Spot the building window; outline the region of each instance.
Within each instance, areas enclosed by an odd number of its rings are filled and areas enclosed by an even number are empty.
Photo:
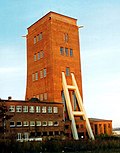
[[[42,113],[46,113],[46,106],[43,106],[42,109]]]
[[[74,50],[70,49],[70,54],[71,58],[73,55],[73,51]]]
[[[43,94],[40,94],[40,101],[43,101]]]
[[[43,78],[43,70],[41,70],[40,73],[40,78]]]
[[[65,33],[64,36],[64,41],[67,42],[68,42],[69,39],[68,34],[69,33]]]
[[[34,55],[34,61],[38,60],[36,58],[36,52]]]
[[[35,121],[30,121],[30,126],[35,126]]]
[[[46,77],[46,68],[44,68],[43,71],[43,76]]]
[[[54,124],[54,126],[58,126],[59,125],[58,121],[55,121]]]
[[[44,51],[41,50],[40,54],[40,58],[43,58],[44,56]]]
[[[39,35],[39,40],[42,40],[42,31]]]
[[[23,126],[29,126],[29,122],[28,121],[24,121],[23,124]]]
[[[41,126],[41,121],[36,121],[36,126]]]
[[[24,135],[24,140],[28,140],[29,138],[29,133],[25,132]]]
[[[48,126],[53,126],[53,121],[48,121]]]
[[[14,121],[10,121],[10,127],[15,127],[15,122]]]
[[[54,113],[58,113],[58,107],[53,107],[53,111]]]
[[[16,106],[16,112],[22,112],[22,106]]]
[[[30,113],[34,113],[34,106],[29,106],[29,111]]]
[[[36,44],[37,40],[35,35],[34,40],[34,44]]]
[[[47,126],[47,121],[43,121],[42,124],[42,126]]]
[[[44,100],[47,100],[47,93],[44,93]]]
[[[60,47],[60,55],[64,55],[64,48],[62,47]]]
[[[35,75],[35,80],[38,80],[38,72],[36,72]]]
[[[70,76],[70,68],[68,66],[66,69],[66,76]]]
[[[22,133],[17,133],[17,140],[21,140],[22,138]]]
[[[35,81],[35,74],[33,72],[32,77],[32,81]]]
[[[16,125],[18,126],[16,127],[21,127],[22,126],[22,122],[21,121],[17,121]]]
[[[11,105],[10,107],[9,105],[9,112],[15,112],[15,106]]]
[[[23,106],[23,111],[24,113],[28,112],[28,106]]]
[[[40,113],[40,106],[36,106],[36,113]]]
[[[50,105],[48,108],[48,113],[52,113],[52,107]]]
[[[38,61],[40,58],[40,52],[38,52]]]
[[[68,55],[68,48],[65,48],[65,53],[67,57]]]

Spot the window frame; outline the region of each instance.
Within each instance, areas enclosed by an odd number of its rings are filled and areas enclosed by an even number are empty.
[[[16,111],[17,113],[21,113],[22,111],[22,106],[18,105],[16,107]]]
[[[29,113],[35,113],[35,107],[33,106],[29,106]]]
[[[9,108],[9,112],[15,112],[15,105],[10,105]]]

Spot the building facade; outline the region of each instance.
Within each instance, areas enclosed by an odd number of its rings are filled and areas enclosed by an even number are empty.
[[[76,19],[53,12],[50,12],[30,26],[28,29],[28,34],[26,35],[27,45],[27,75],[26,92],[25,101],[15,100],[10,99],[6,100],[0,100],[1,117],[0,118],[0,127],[2,131],[4,137],[14,137],[18,140],[24,140],[37,139],[41,138],[44,139],[59,138],[67,138],[71,139],[74,138],[74,134],[77,131],[78,136],[75,137],[75,139],[82,138],[88,138],[89,132],[93,132],[94,135],[106,134],[111,135],[112,133],[112,120],[87,119],[85,121],[83,110],[79,110],[83,107],[79,107],[78,102],[76,95],[76,90],[77,89],[70,85],[74,82],[71,76],[72,73],[74,75],[80,95],[81,101],[83,100],[82,87],[81,63],[80,58],[79,30]],[[64,91],[62,83],[63,71],[65,75],[66,81],[70,88],[69,92],[71,112],[69,110],[66,106],[67,105]],[[91,131],[87,130],[87,120],[90,122]],[[69,114],[76,115],[72,121]],[[75,132],[72,131],[71,125],[73,125]],[[4,105],[7,108],[6,111],[3,108]],[[80,103],[81,106],[84,103]],[[72,90],[73,87],[75,90]],[[75,122],[75,124],[72,123]]]
[[[42,100],[56,102],[62,102],[62,90],[63,92],[62,83],[62,72],[65,72],[67,78],[67,82],[71,85],[71,79],[70,72],[74,73],[78,84],[81,95],[82,97],[82,84],[81,71],[80,56],[79,33],[79,29],[77,25],[77,20],[73,18],[58,14],[54,12],[50,12],[47,14],[28,28],[27,41],[27,79],[26,96],[26,100],[32,98],[32,97],[36,97],[42,101]]]

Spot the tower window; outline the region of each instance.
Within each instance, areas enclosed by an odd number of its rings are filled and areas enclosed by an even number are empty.
[[[38,72],[36,72],[35,75],[35,80],[38,80]]]
[[[37,39],[35,35],[34,40],[34,45],[37,41]]]
[[[65,33],[64,36],[64,41],[67,42],[68,42],[69,36],[68,38],[68,33]]]
[[[44,53],[41,49],[40,56],[40,58],[43,58],[44,57]]]
[[[60,47],[60,55],[64,55],[64,48],[62,47]]]
[[[39,40],[43,39],[42,38],[42,31],[39,35]]]
[[[34,55],[34,61],[36,61],[36,52]]]
[[[66,76],[70,76],[70,68],[68,66],[66,69]]]
[[[33,72],[32,77],[32,81],[35,81],[35,76]]]
[[[73,54],[73,49],[70,49],[70,55],[72,58]]]
[[[41,70],[40,73],[40,78],[43,78],[43,70]]]
[[[46,68],[44,68],[43,71],[43,76],[46,77]]]
[[[67,57],[68,55],[68,48],[65,48],[65,53]]]
[[[40,52],[38,52],[38,61],[40,58]]]

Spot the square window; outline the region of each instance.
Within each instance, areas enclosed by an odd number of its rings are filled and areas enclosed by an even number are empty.
[[[22,112],[22,106],[16,106],[16,112]]]
[[[29,139],[29,133],[25,132],[24,135],[24,139],[27,140]]]
[[[30,113],[34,113],[34,106],[29,106],[29,111]]]
[[[58,121],[55,121],[54,124],[54,126],[58,126],[59,125]]]
[[[52,113],[52,107],[50,105],[48,108],[48,113]]]
[[[46,113],[46,106],[43,106],[42,109],[42,113]]]
[[[42,124],[42,126],[47,126],[47,121],[43,121]]]
[[[70,76],[70,68],[68,66],[66,69],[66,76]]]
[[[58,113],[58,107],[53,107],[53,111],[54,113]]]
[[[15,112],[15,107],[16,106],[13,105],[9,106],[9,112]]]
[[[30,126],[35,126],[35,121],[30,121]]]
[[[17,121],[16,125],[17,127],[21,127],[22,126],[22,122],[21,121]]]
[[[24,114],[26,112],[28,112],[28,106],[23,106],[23,110]]]
[[[40,113],[41,111],[40,106],[36,106],[36,113]]]
[[[10,121],[10,127],[15,127],[15,122],[14,121]]]
[[[41,126],[41,121],[36,121],[36,126]]]
[[[23,126],[29,126],[29,122],[28,121],[24,121],[23,124]]]
[[[68,48],[65,48],[65,53],[67,57],[68,55]]]
[[[48,126],[53,126],[53,121],[48,121]]]

